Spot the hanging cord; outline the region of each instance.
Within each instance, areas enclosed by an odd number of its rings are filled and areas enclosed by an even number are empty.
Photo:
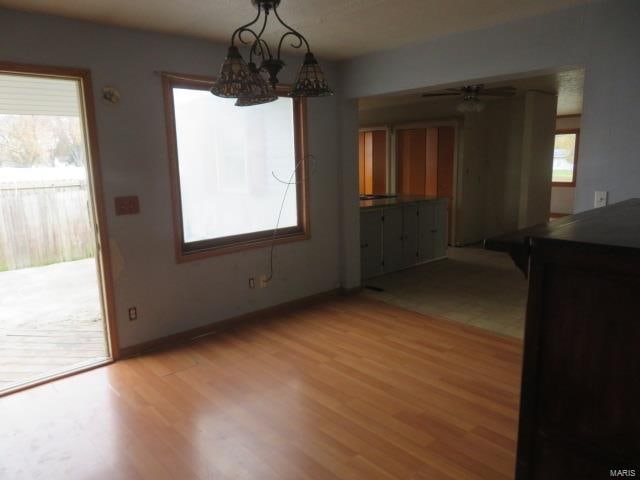
[[[271,239],[269,255],[269,275],[264,279],[264,283],[269,283],[273,277],[273,262],[275,243],[276,237],[287,196],[290,186],[300,184],[307,181],[311,176],[314,170],[315,164],[315,159],[312,154],[305,157],[310,159],[313,167],[310,171],[307,179],[303,179],[299,181],[292,181],[303,160],[303,158],[297,162],[287,182],[281,179],[272,171],[272,176],[279,182],[286,185],[282,200],[278,214],[276,224]]]

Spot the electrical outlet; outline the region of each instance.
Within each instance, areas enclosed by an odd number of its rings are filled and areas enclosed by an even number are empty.
[[[594,205],[594,209],[595,208],[603,207],[607,205],[608,196],[608,192],[606,191],[595,191]]]
[[[135,307],[130,307],[128,310],[129,319],[130,321],[134,321],[137,320],[137,308]]]
[[[264,274],[260,276],[260,288],[265,288],[267,287],[270,280],[266,274]]]
[[[249,288],[251,289],[255,289],[255,280],[252,276],[250,279],[249,277]]]

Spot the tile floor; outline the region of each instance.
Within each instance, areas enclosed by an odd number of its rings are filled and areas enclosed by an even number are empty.
[[[365,288],[365,295],[414,311],[428,315],[445,318],[486,329],[501,334],[523,339],[527,285],[527,281],[506,254],[484,250],[478,247],[449,248],[448,259],[434,262],[363,281],[363,285],[383,288],[381,292]]]

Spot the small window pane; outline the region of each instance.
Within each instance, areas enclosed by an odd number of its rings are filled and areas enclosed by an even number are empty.
[[[555,135],[555,140],[553,164],[553,171],[552,182],[557,183],[572,183],[574,180],[576,144],[577,133],[563,133]]]
[[[212,95],[209,91],[174,87],[173,92],[184,242],[188,243],[271,230],[275,227],[286,185],[274,177],[287,182],[295,169],[295,140],[292,98],[279,98],[276,102],[250,107],[236,107],[233,99],[223,99]],[[294,182],[289,188],[279,225],[280,229],[298,226],[297,186]]]

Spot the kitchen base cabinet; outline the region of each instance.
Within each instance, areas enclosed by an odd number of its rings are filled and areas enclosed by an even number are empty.
[[[435,205],[431,202],[422,202],[419,206],[419,258],[420,262],[428,261],[437,258],[435,254],[436,230],[436,224],[435,219],[436,215],[435,210],[436,210]]]
[[[383,242],[382,263],[384,272],[396,271],[403,268],[403,247],[403,208],[389,208],[383,209]]]
[[[434,209],[434,231],[432,232],[434,236],[433,243],[433,258],[441,258],[445,257],[448,244],[448,233],[449,229],[448,222],[448,213],[446,204],[438,206]]]
[[[382,219],[383,211],[380,209],[361,211],[361,274],[363,279],[383,273],[382,260]]]
[[[362,278],[368,278],[446,257],[447,242],[448,234],[447,199],[431,199],[414,201],[379,207],[369,207],[361,210],[361,264]]]
[[[402,244],[403,245],[402,258],[402,268],[406,268],[419,263],[419,241],[418,237],[419,233],[419,223],[418,212],[419,214],[418,204],[409,204],[402,207],[403,221]]]

